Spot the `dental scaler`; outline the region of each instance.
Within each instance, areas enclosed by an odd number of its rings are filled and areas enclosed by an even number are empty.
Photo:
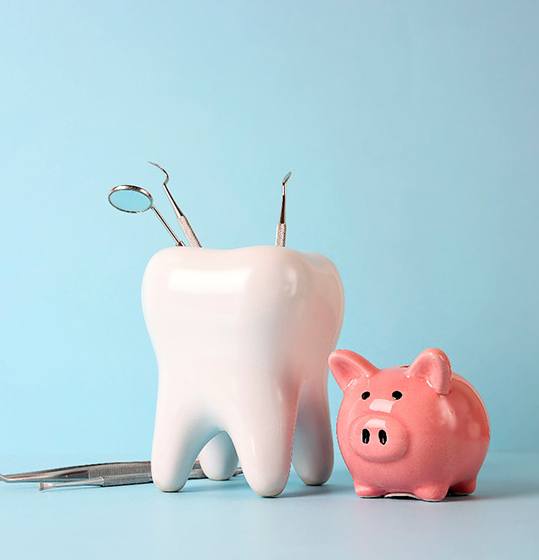
[[[286,187],[287,183],[290,178],[292,173],[288,172],[281,181],[282,191],[281,208],[280,217],[276,232],[276,240],[275,245],[279,247],[284,247],[286,243]]]

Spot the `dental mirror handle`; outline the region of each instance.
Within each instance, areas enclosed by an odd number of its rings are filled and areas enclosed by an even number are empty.
[[[184,246],[183,242],[179,239],[178,238],[169,226],[158,210],[153,206],[151,206],[151,208],[155,213],[159,220],[172,237],[178,246]]]

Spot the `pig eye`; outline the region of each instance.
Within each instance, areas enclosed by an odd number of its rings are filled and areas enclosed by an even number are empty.
[[[368,391],[366,391],[361,394],[361,398],[364,400],[368,399],[370,396],[370,392]]]
[[[399,391],[397,390],[398,391],[394,391],[392,394],[393,399],[398,400],[402,398],[403,394]]]

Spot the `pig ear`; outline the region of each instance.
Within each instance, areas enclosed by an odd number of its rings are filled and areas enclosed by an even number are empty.
[[[409,377],[418,377],[426,379],[427,383],[439,394],[444,395],[449,392],[452,374],[450,362],[446,354],[442,350],[430,348],[431,349],[424,350],[408,368],[405,374]]]
[[[339,386],[343,390],[349,385],[351,381],[360,377],[370,377],[379,370],[367,360],[355,352],[348,350],[337,350],[329,356],[328,363]]]

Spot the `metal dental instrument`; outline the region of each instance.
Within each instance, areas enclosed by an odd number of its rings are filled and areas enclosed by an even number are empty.
[[[275,244],[279,247],[284,247],[286,243],[286,185],[292,174],[293,173],[289,172],[284,176],[281,183],[282,187],[282,193],[281,208],[280,217],[276,232],[276,240]]]
[[[3,475],[0,475],[0,480],[9,483],[23,483],[27,482],[32,483],[40,482],[53,483],[72,483],[74,482],[83,483],[89,480],[101,477],[104,479],[122,477],[122,484],[129,484],[136,483],[151,482],[151,469],[149,461],[140,461],[138,462],[123,462],[111,463],[89,464],[59,468]]]
[[[94,486],[113,486],[152,483],[151,466],[150,461],[136,461],[134,462],[124,462],[92,464],[21,473],[0,475],[0,480],[9,483],[39,483],[39,489],[44,490],[63,487]],[[207,479],[197,459],[190,474],[189,479]],[[234,477],[242,474],[241,468],[237,468],[233,474]]]
[[[167,171],[159,164],[148,160],[149,164],[159,169],[164,173],[165,177],[163,184],[164,191],[172,207],[182,229],[189,242],[190,246],[195,247],[201,247],[201,245],[187,218],[183,213],[171,193],[168,187],[169,175]]]
[[[112,188],[108,196],[108,199],[111,205],[122,212],[133,213],[141,213],[151,209],[174,240],[178,246],[184,246],[183,242],[179,239],[170,227],[161,214],[153,204],[153,198],[150,192],[141,187],[133,185],[119,185]]]
[[[59,488],[74,487],[78,488],[84,486],[106,486],[104,477],[98,477],[96,478],[83,480],[79,481],[63,482],[43,482],[39,483],[39,490],[41,491]]]

